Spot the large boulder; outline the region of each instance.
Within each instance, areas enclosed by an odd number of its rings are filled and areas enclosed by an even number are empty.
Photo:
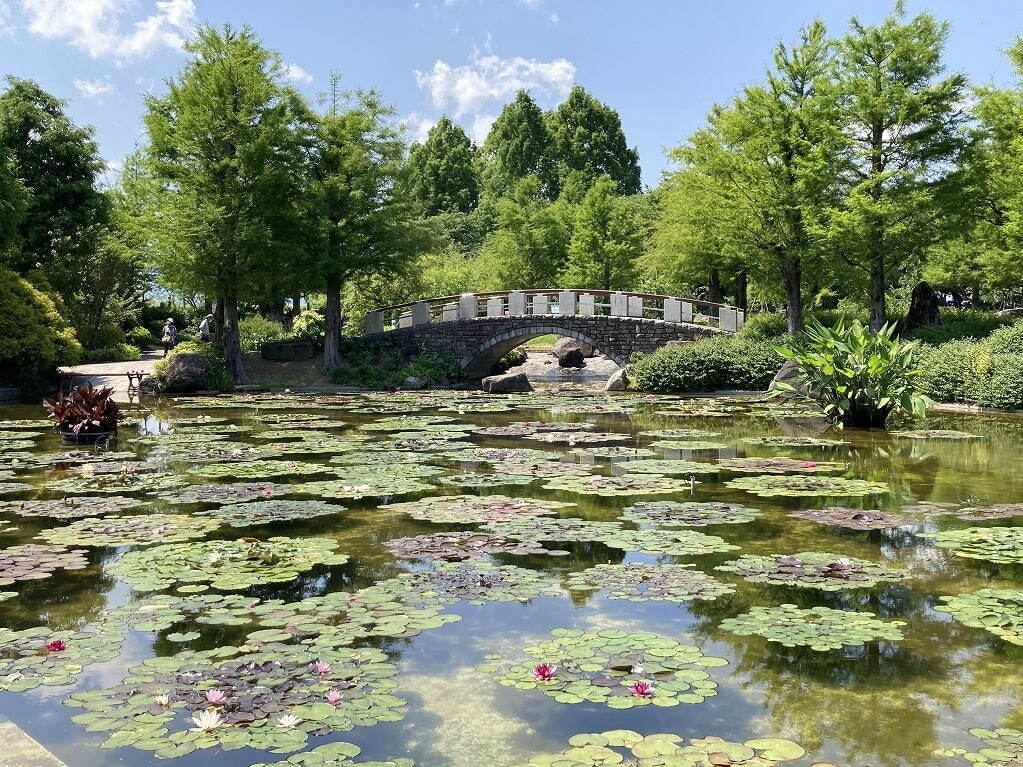
[[[484,392],[491,393],[508,393],[531,392],[533,388],[530,383],[528,378],[524,373],[508,374],[504,374],[486,377],[482,381],[482,388]]]
[[[569,349],[578,349],[581,353],[583,358],[589,358],[594,356],[595,350],[591,345],[576,339],[568,337],[562,337],[552,346],[552,354],[560,359],[561,355]]]
[[[626,371],[623,367],[611,375],[608,379],[603,390],[611,392],[624,391],[626,390],[627,377]]]
[[[921,327],[939,324],[940,322],[938,297],[932,287],[926,281],[920,281],[913,289],[909,308],[903,328],[904,331],[908,332]]]
[[[427,380],[419,377],[410,376],[403,380],[402,388],[408,390],[420,390],[425,388],[429,385]]]
[[[787,384],[795,388],[797,393],[807,397],[807,389],[797,375],[798,367],[797,360],[787,359],[782,365],[769,386],[767,390],[772,391],[776,389],[779,382]]]
[[[557,356],[558,363],[561,368],[582,368],[586,364],[584,355],[581,349],[574,347],[562,350]]]
[[[206,379],[209,363],[207,355],[199,353],[179,353],[170,358],[164,370],[164,383],[163,390],[169,392],[192,392],[206,389]]]

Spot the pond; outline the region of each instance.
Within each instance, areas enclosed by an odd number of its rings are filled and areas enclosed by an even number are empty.
[[[613,764],[634,756],[642,764],[968,764],[950,749],[987,750],[971,760],[1005,763],[1018,757],[1018,733],[968,733],[971,728],[1023,728],[1023,525],[1023,471],[1023,419],[941,414],[897,432],[827,431],[814,415],[776,402],[543,391],[506,397],[463,392],[311,396],[251,395],[165,400],[125,421],[117,445],[69,451],[43,423],[41,408],[0,408],[0,712],[72,767],[147,765],[345,764],[410,759],[422,767]],[[687,752],[670,739],[639,739],[660,732],[695,740]]]

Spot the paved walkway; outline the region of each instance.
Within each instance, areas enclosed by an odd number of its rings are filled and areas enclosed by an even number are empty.
[[[163,355],[163,350],[144,350],[141,359],[128,362],[108,362],[87,364],[70,367],[59,368],[61,373],[75,373],[75,384],[91,382],[94,387],[110,386],[114,391],[114,398],[119,401],[127,401],[128,378],[125,374],[129,372],[142,371],[152,374],[156,363]]]

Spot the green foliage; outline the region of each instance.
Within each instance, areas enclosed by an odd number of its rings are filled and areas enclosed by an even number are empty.
[[[977,384],[977,403],[984,406],[1005,409],[1023,409],[1023,353],[1008,353],[1006,354],[992,354],[985,371],[987,375]]]
[[[209,361],[205,385],[208,390],[221,391],[229,391],[232,387],[232,378],[225,363],[223,348],[217,344],[194,341],[185,341],[179,343],[170,351],[168,355],[157,362],[154,368],[154,375],[158,381],[163,381],[167,364],[175,355],[183,353],[194,353],[206,355]]]
[[[334,383],[371,389],[392,389],[400,387],[407,377],[422,378],[432,385],[442,381],[453,381],[461,379],[461,369],[456,360],[435,351],[423,349],[411,355],[392,343],[371,341],[358,337],[342,339],[341,352],[342,365],[329,371],[330,378]]]
[[[494,199],[510,195],[522,179],[531,176],[541,180],[536,193],[550,199],[556,183],[552,177],[553,163],[550,156],[551,138],[541,109],[525,90],[520,90],[512,101],[505,105],[492,126],[484,142],[479,156],[483,189],[486,194]]]
[[[1023,353],[1023,322],[1017,322],[1006,327],[1000,328],[992,333],[987,341],[987,347],[992,354],[1018,354]]]
[[[62,316],[52,298],[10,270],[0,269],[0,344],[0,384],[19,386],[26,392],[36,391],[49,385],[54,377],[57,366],[73,364],[78,361],[82,350],[74,331]]]
[[[968,341],[954,341],[935,347],[921,347],[919,363],[919,374],[914,382],[920,391],[939,402],[966,402],[974,400],[977,380],[976,362],[980,349],[979,345]]]
[[[786,317],[780,314],[761,312],[747,316],[743,325],[735,335],[739,338],[754,341],[761,341],[780,338],[786,335],[788,327]]]
[[[596,180],[576,209],[565,274],[563,278],[566,285],[577,288],[592,288],[604,290],[629,290],[638,278],[638,259],[642,252],[642,231],[636,209],[625,199],[617,196],[614,181],[606,174]]]
[[[304,310],[293,321],[291,333],[294,337],[310,341],[319,347],[323,345],[325,330],[325,319],[321,313],[311,310]]]
[[[908,338],[922,341],[927,344],[941,344],[956,340],[983,339],[1012,322],[1008,318],[1000,317],[995,313],[976,310],[949,309],[941,312],[940,317],[941,321],[939,325],[921,327],[908,334]],[[1018,350],[1023,351],[1023,342]]]
[[[264,343],[289,338],[289,333],[281,323],[266,318],[259,314],[255,314],[243,318],[239,324],[242,350],[250,352],[258,352]]]
[[[902,342],[895,338],[895,325],[886,325],[875,333],[855,321],[847,326],[842,322],[832,329],[815,322],[793,345],[775,347],[782,356],[796,362],[796,377],[828,416],[845,425],[854,426],[883,427],[893,412],[903,412],[918,416],[923,415],[930,400],[915,387],[914,378],[918,375],[916,342]],[[790,385],[779,382],[777,391],[794,391]]]
[[[85,350],[81,356],[81,361],[85,363],[106,362],[120,362],[137,360],[141,358],[141,351],[138,347],[131,344],[123,342],[112,346]]]
[[[523,347],[519,347],[507,353],[496,362],[489,371],[489,375],[496,375],[504,373],[514,367],[524,364],[527,360],[528,356],[526,351]]]
[[[125,332],[125,340],[129,343],[140,348],[144,348],[157,343],[151,331],[147,327],[139,326],[131,329]]]
[[[479,180],[476,173],[475,162],[476,150],[462,128],[444,115],[430,130],[424,144],[413,144],[410,151],[403,183],[412,202],[423,215],[430,216],[443,213],[456,212],[467,213],[476,207],[479,196]]]
[[[632,372],[637,388],[644,391],[664,393],[703,392],[724,389],[757,390],[765,389],[779,369],[782,360],[768,343],[736,338],[721,337],[706,339],[677,346],[666,346],[636,360]]]

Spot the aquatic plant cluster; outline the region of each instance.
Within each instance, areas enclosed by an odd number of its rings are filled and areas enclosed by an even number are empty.
[[[705,647],[703,639],[837,657],[869,647],[897,653],[911,626],[887,606],[864,609],[865,596],[892,593],[914,578],[904,561],[876,543],[903,535],[939,554],[997,564],[1023,563],[1021,527],[963,525],[1023,516],[1023,505],[972,497],[953,502],[908,497],[892,475],[866,471],[854,441],[831,434],[770,434],[773,418],[815,416],[791,403],[751,398],[683,400],[642,394],[599,398],[562,392],[501,396],[461,391],[378,395],[235,395],[167,400],[125,422],[119,444],[68,451],[36,419],[0,419],[0,587],[0,669],[0,691],[72,686],[63,700],[85,732],[102,734],[102,748],[129,748],[168,760],[203,750],[264,752],[256,767],[313,766],[413,767],[390,731],[383,742],[396,744],[386,761],[359,761],[369,742],[358,731],[408,718],[420,701],[403,693],[399,651],[427,631],[439,642],[476,608],[519,610],[540,602],[558,619],[544,627],[519,617],[501,648],[461,646],[474,676],[463,698],[480,692],[551,706],[585,704],[615,722],[623,710],[698,705],[714,697],[728,678],[730,659]],[[520,753],[522,764],[578,767],[627,763],[647,767],[770,766],[804,757],[804,745],[759,731],[736,741],[692,731],[680,735],[616,729],[573,736],[559,753]],[[1023,591],[983,588],[942,598],[932,609],[1008,643],[1023,644]],[[37,626],[24,622],[44,593],[31,582],[42,580],[60,590],[116,581],[123,596],[72,621],[54,615]],[[718,604],[715,620],[684,637],[634,619],[597,626],[591,612],[568,609],[597,598],[620,610],[673,609],[699,617]],[[990,744],[974,753],[953,747],[941,753],[979,763],[1016,764],[1023,735],[1002,729],[972,731]],[[969,448],[983,441],[960,429],[928,428],[894,433],[891,447],[916,454],[935,441]],[[85,670],[117,659],[135,634],[151,635],[151,651],[97,684]],[[773,543],[779,524],[807,531],[834,544],[795,553]],[[727,421],[740,417],[754,426],[732,434]],[[642,730],[642,718],[619,721]]]

